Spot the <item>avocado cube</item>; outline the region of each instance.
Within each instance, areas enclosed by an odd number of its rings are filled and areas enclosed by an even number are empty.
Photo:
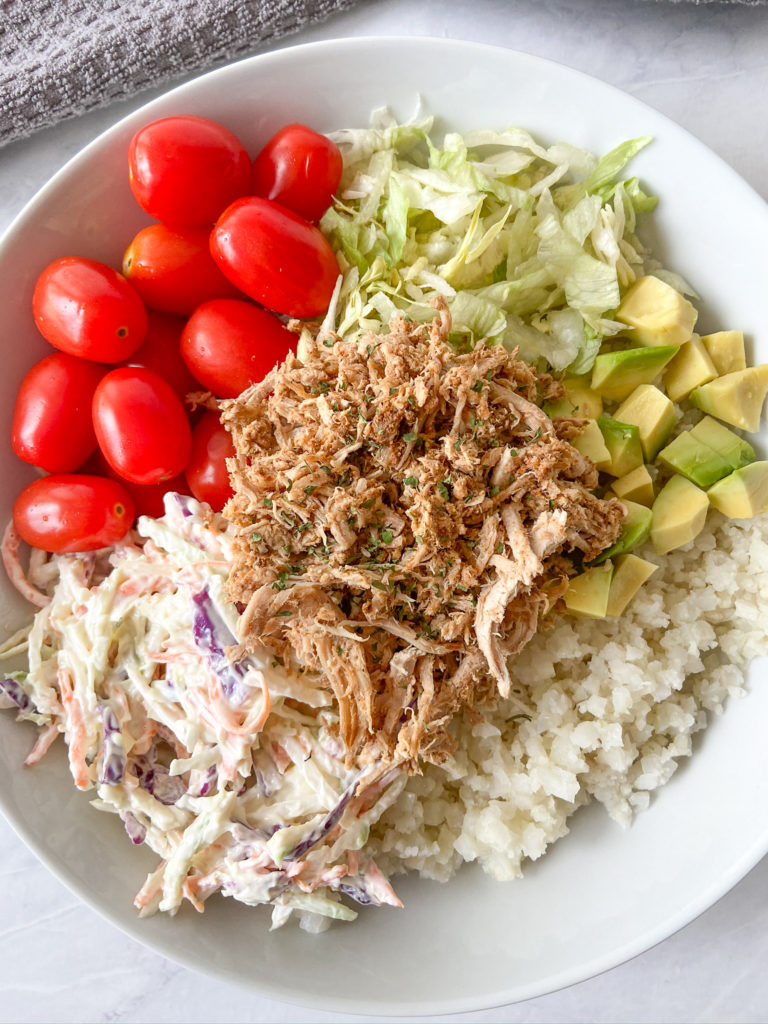
[[[654,276],[646,276],[637,280],[629,289],[620,303],[615,318],[632,329],[632,338],[638,345],[651,346],[682,345],[690,340],[697,317],[696,309],[674,288]]]
[[[743,333],[739,331],[722,331],[701,337],[702,342],[716,368],[718,375],[722,375],[747,368]]]
[[[551,418],[561,417],[595,419],[602,415],[603,409],[602,397],[590,388],[588,377],[584,376],[565,377],[562,383],[566,392],[563,398],[547,403],[543,407],[547,415]]]
[[[639,385],[652,382],[679,351],[679,346],[648,346],[601,354],[596,357],[593,369],[591,383],[592,389],[611,401],[623,401]]]
[[[611,455],[606,445],[600,428],[596,420],[589,420],[583,432],[571,442],[575,448],[594,462],[598,469],[604,469],[611,464]]]
[[[618,556],[615,562],[614,571],[610,589],[608,605],[606,613],[606,617],[617,617],[621,615],[642,586],[653,573],[657,570],[658,566],[653,563],[632,554]]]
[[[689,343],[681,347],[678,353],[670,362],[664,375],[663,382],[669,398],[674,402],[679,402],[686,398],[695,388],[712,380],[719,374],[701,339],[694,334]]]
[[[664,486],[657,497],[652,508],[651,540],[658,554],[664,554],[695,539],[704,527],[709,506],[709,500],[707,494],[693,483],[682,476],[675,475]]]
[[[659,452],[658,458],[661,463],[701,487],[707,487],[731,473],[733,468],[726,458],[694,436],[691,431],[684,431]]]
[[[649,507],[653,504],[655,492],[652,478],[646,465],[642,465],[624,476],[614,481],[611,487],[616,496],[623,501],[631,501]]]
[[[605,467],[604,471],[616,477],[620,477],[643,465],[643,455],[639,432],[639,428],[633,424],[625,424],[607,416],[601,416],[597,421],[610,456],[610,465]]]
[[[768,509],[768,461],[755,462],[738,470],[716,483],[707,493],[711,504],[721,512],[730,518],[748,519]]]
[[[571,579],[563,597],[566,607],[570,613],[578,617],[593,618],[602,618],[606,617],[614,566],[609,562],[604,565],[588,569],[581,574]]]
[[[768,388],[768,363],[725,374],[693,391],[690,396],[691,404],[717,418],[749,432],[755,432],[759,429],[762,407]]]
[[[728,463],[732,470],[737,470],[754,461],[755,453],[751,445],[732,431],[711,417],[706,416],[690,430],[692,436],[696,438],[721,455]]]
[[[599,565],[607,559],[630,551],[644,543],[650,534],[652,519],[652,513],[650,509],[642,505],[622,499],[622,504],[627,508],[627,514],[622,525],[622,531],[617,541],[603,552],[590,564]]]
[[[661,447],[665,444],[676,424],[676,417],[673,402],[654,385],[646,384],[638,387],[615,411],[615,419],[623,423],[632,424],[638,426],[644,459],[648,462],[652,461]]]

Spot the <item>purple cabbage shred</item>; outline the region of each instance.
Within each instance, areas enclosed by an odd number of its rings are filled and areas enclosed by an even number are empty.
[[[11,678],[0,680],[0,690],[23,712],[27,713],[36,711],[33,703],[30,698],[18,682]]]

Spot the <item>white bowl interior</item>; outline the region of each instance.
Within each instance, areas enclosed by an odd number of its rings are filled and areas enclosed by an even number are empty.
[[[252,986],[270,997],[331,1009],[384,1014],[457,1012],[526,998],[580,980],[638,953],[682,926],[726,892],[768,849],[768,764],[763,727],[768,717],[768,688],[758,686],[766,666],[755,665],[750,696],[731,705],[696,744],[696,753],[630,829],[623,832],[594,806],[575,815],[571,834],[515,883],[496,883],[470,866],[446,887],[409,878],[397,884],[406,910],[363,911],[358,921],[315,938],[290,927],[269,934],[268,914],[216,898],[201,917],[187,909],[176,918],[136,919],[131,899],[156,858],[130,846],[117,819],[95,813],[72,787],[62,749],[56,749],[34,770],[21,767],[34,733],[0,714],[0,806],[24,839],[64,882],[126,932],[174,960]],[[27,208],[0,243],[0,306],[3,310],[2,436],[7,438],[16,390],[25,371],[47,351],[31,320],[30,299],[36,275],[54,257],[78,253],[118,264],[126,244],[147,219],[134,204],[127,185],[125,148],[136,127],[158,116],[190,112],[219,119],[240,135],[252,152],[280,125],[299,119],[322,131],[366,124],[371,109],[388,103],[402,119],[411,115],[420,94],[443,128],[523,126],[547,140],[561,138],[602,152],[628,137],[650,134],[657,140],[632,166],[661,197],[654,234],[663,244],[663,258],[706,297],[700,322],[706,329],[741,327],[750,339],[752,359],[768,361],[768,312],[764,297],[768,268],[768,212],[760,199],[718,158],[667,119],[601,82],[537,58],[499,49],[443,40],[357,39],[301,46],[241,62],[176,89],[115,126],[66,166]],[[0,521],[6,522],[14,496],[33,473],[14,458],[6,439],[1,461],[5,480]],[[29,610],[2,579],[1,628],[9,632],[28,618]]]

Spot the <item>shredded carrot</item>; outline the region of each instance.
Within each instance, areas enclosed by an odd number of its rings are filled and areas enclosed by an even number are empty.
[[[204,904],[196,895],[201,880],[201,876],[190,877],[189,875],[184,881],[182,885],[182,896],[188,900],[199,914],[204,912]]]
[[[22,568],[18,555],[20,540],[12,521],[9,521],[0,544],[0,556],[9,579],[17,591],[26,599],[36,606],[41,608],[47,606],[52,599],[33,586],[28,580]]]
[[[144,909],[158,896],[162,889],[166,861],[163,860],[155,871],[149,874],[134,900],[134,906],[138,909]]]
[[[82,710],[79,703],[75,697],[69,675],[65,670],[59,669],[57,675],[62,704],[66,721],[69,731],[68,753],[70,768],[76,787],[82,790],[90,788],[91,782],[88,767],[85,760],[85,746],[86,738]]]
[[[59,728],[57,724],[53,723],[45,728],[40,734],[25,761],[24,764],[28,766],[34,766],[41,760],[59,734]]]

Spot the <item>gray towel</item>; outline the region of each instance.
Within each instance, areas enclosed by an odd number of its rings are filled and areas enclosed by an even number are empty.
[[[358,0],[0,0],[0,145],[70,117],[188,73],[247,54],[255,48],[354,5]]]

